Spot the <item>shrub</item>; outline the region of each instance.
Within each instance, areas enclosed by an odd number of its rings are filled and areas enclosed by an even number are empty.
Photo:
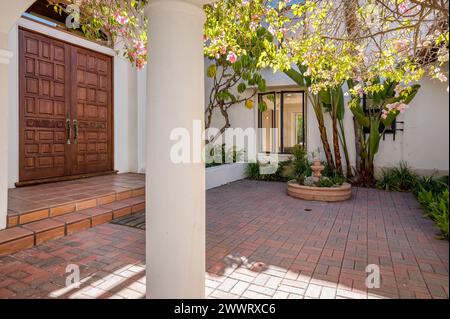
[[[399,167],[390,168],[382,170],[380,179],[377,182],[376,186],[387,191],[409,191],[413,190],[416,185],[418,181],[418,176],[414,172],[413,173],[405,162],[400,162]]]
[[[227,163],[236,163],[242,160],[244,153],[242,150],[237,150],[235,146],[227,150],[225,143],[220,145],[213,145],[207,147],[206,152],[209,152],[209,156],[214,159],[212,163],[206,163],[206,167],[211,167],[221,165]]]
[[[436,224],[440,229],[444,238],[449,239],[449,193],[448,189],[438,195],[435,202],[431,206],[431,212],[429,213]]]
[[[449,186],[449,176],[443,176],[437,179],[436,179],[432,177],[423,177],[419,180],[418,181],[413,189],[413,192],[417,198],[419,192],[424,190],[426,191],[430,191],[434,194],[443,192],[446,188],[447,190]]]
[[[439,193],[435,193],[431,190],[427,190],[423,188],[418,192],[417,198],[420,203],[425,210],[427,216],[433,220],[440,229],[444,238],[449,239],[449,193],[448,188]]]
[[[248,179],[266,181],[287,181],[291,179],[291,175],[287,172],[291,169],[289,168],[290,162],[288,161],[286,162],[281,162],[277,164],[278,166],[276,172],[272,174],[261,174],[265,168],[269,168],[270,165],[276,165],[274,164],[263,164],[259,162],[255,163],[248,163],[246,167],[246,175]]]
[[[334,185],[332,179],[324,176],[322,177],[320,177],[318,181],[315,184],[315,186],[320,187],[332,187]]]
[[[248,179],[257,180],[259,179],[260,173],[260,163],[258,162],[254,163],[248,163],[246,167],[246,171],[245,172]]]
[[[310,176],[312,172],[311,173],[310,163],[308,162],[306,149],[299,145],[295,145],[292,150],[293,158],[292,162],[293,164],[295,175],[296,176],[302,175],[302,174],[306,176]]]
[[[436,179],[432,177],[425,177],[419,180],[413,191],[422,207],[424,208],[426,215],[433,220],[442,232],[442,237],[448,239],[449,237],[449,176],[444,176]]]
[[[324,170],[321,172],[322,176],[330,177],[334,177],[338,175],[336,175],[336,170],[333,170],[326,161],[321,163],[324,166]]]

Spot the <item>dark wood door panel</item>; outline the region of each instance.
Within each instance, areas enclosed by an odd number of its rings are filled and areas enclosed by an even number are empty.
[[[21,181],[64,176],[67,172],[67,154],[66,117],[70,110],[68,95],[69,86],[66,76],[70,71],[70,48],[67,44],[26,31],[19,30],[19,50],[20,54],[19,63],[20,87],[19,106],[20,130],[19,134],[20,144],[19,176]]]
[[[20,145],[19,174],[20,182],[58,178],[66,176],[113,171],[113,143],[112,58],[108,56],[88,50],[29,31],[20,29],[19,34],[19,50],[20,54],[19,81],[20,88],[19,107],[20,129],[19,133]]]
[[[74,169],[77,174],[89,173],[101,171],[109,171],[113,169],[112,162],[112,85],[112,58],[92,51],[76,47],[72,47],[71,57],[73,62],[72,63],[72,103],[75,107],[72,110],[72,115],[77,121],[78,131],[77,142],[74,146]]]

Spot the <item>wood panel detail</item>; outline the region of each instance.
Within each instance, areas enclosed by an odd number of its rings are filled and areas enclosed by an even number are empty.
[[[85,49],[26,30],[19,29],[19,71],[20,85],[19,110],[20,126],[19,137],[20,141],[19,178],[20,182],[34,181],[82,174],[113,171],[112,90],[112,57]],[[72,132],[69,140],[68,120]],[[76,136],[76,127],[78,125],[78,136]]]

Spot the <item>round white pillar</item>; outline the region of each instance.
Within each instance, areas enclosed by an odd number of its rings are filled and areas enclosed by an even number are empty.
[[[175,128],[183,128],[190,134],[190,159],[196,158],[192,145],[194,137],[193,120],[204,121],[204,77],[203,34],[204,14],[199,1],[161,0],[150,1],[146,12],[149,22],[149,60],[148,64],[146,146],[146,238],[147,298],[204,298],[205,254],[205,169],[203,163],[173,163],[170,156],[172,147],[177,143],[169,138],[171,133]]]
[[[8,102],[9,92],[8,88],[9,86],[8,81],[8,65],[12,57],[12,53],[1,45],[0,48],[0,230],[5,229],[7,224],[7,213],[8,191],[8,117]],[[3,35],[0,32],[0,41]]]

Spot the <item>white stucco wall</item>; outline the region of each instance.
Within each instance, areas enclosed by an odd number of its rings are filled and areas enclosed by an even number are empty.
[[[137,164],[138,166],[137,171],[140,173],[145,173],[146,163],[146,124],[147,90],[147,71],[146,66],[142,71],[138,71],[138,79],[137,86],[138,94],[137,96],[138,100],[137,123],[138,136],[137,137]]]
[[[431,174],[436,170],[442,173],[447,173],[449,169],[449,108],[447,87],[449,83],[442,83],[436,80],[424,79],[420,83],[422,87],[406,112],[398,117],[398,121],[405,121],[404,125],[398,123],[398,128],[404,128],[403,132],[397,131],[395,142],[391,135],[387,134],[385,140],[381,142],[380,149],[374,162],[377,168],[396,166],[401,161],[406,161],[410,167],[423,174]],[[255,107],[251,110],[246,109],[243,104],[233,106],[229,111],[232,127],[240,127],[244,129],[248,127],[257,127],[257,98],[255,97]],[[307,100],[307,143],[309,153],[322,145],[317,127],[317,121],[311,105]],[[267,91],[283,89],[296,88],[295,83],[282,73],[274,73],[269,70],[263,70],[263,75],[267,83]],[[355,165],[354,133],[352,115],[350,111],[346,110],[345,120],[344,118],[346,135],[352,165]],[[325,121],[327,128],[330,145],[332,145],[331,119],[325,114]],[[212,86],[211,80],[206,78],[206,100]],[[213,125],[218,126],[220,116],[216,116]]]
[[[137,71],[128,61],[121,57],[116,55],[112,49],[56,29],[27,19],[20,18],[9,32],[8,37],[8,45],[14,56],[9,66],[9,76],[10,90],[9,110],[8,115],[9,120],[8,169],[8,187],[14,187],[14,183],[18,181],[19,169],[19,127],[18,98],[19,94],[18,89],[18,27],[21,26],[49,36],[105,54],[113,56],[114,64],[114,159],[115,169],[121,172],[138,172],[138,137],[139,133],[138,118],[138,74],[142,71]]]

